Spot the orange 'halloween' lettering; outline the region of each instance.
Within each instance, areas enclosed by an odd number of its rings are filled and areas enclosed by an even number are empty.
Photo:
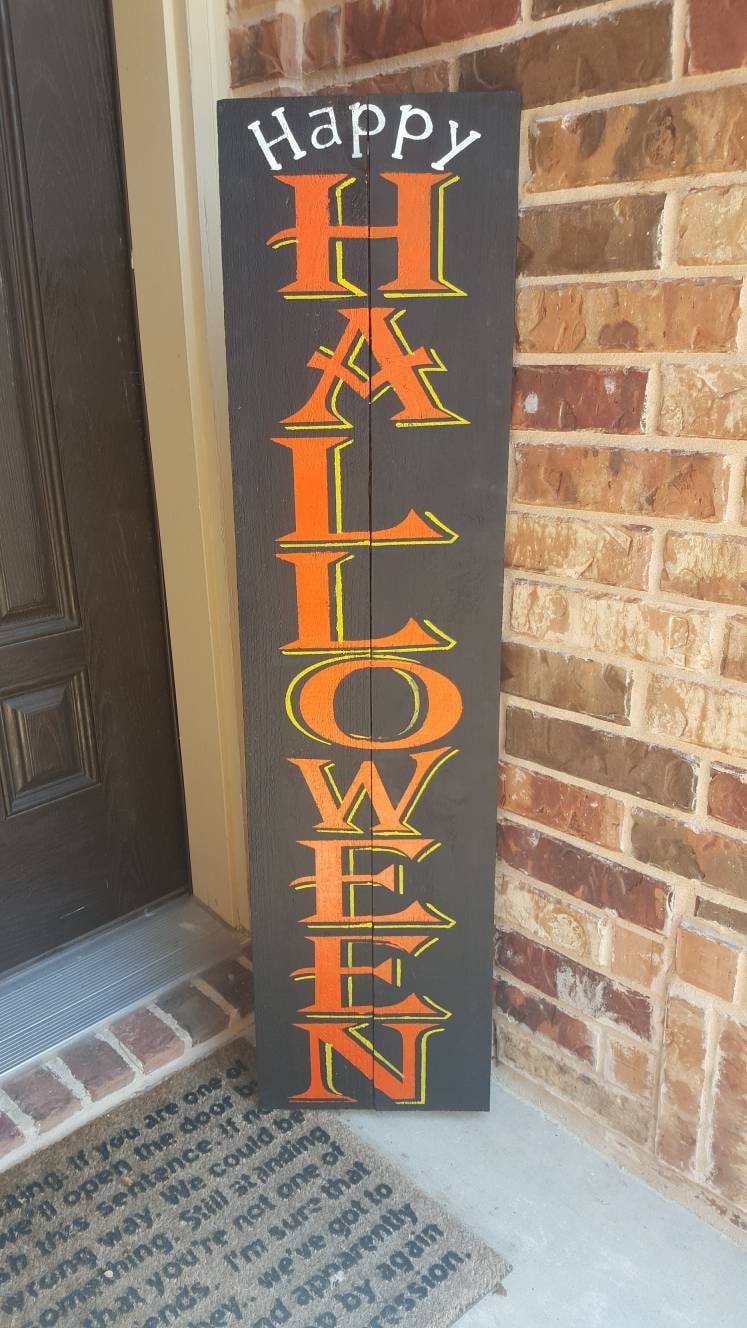
[[[410,348],[396,323],[405,310],[362,307],[337,310],[346,323],[335,350],[322,348],[314,352],[308,362],[309,367],[320,371],[319,381],[305,405],[281,421],[289,427],[349,427],[349,422],[338,413],[335,402],[340,385],[344,384],[362,398],[376,398],[392,387],[402,408],[391,417],[396,425],[466,423],[461,417],[443,407],[425,376],[428,371],[443,371],[444,366],[435,354],[422,346],[415,350]],[[357,356],[365,344],[370,345],[372,359],[380,366],[373,374],[357,363]]]
[[[278,175],[277,179],[293,190],[295,203],[295,225],[272,235],[266,243],[275,248],[290,244],[295,245],[296,277],[279,292],[287,296],[306,296],[363,294],[357,287],[352,287],[342,276],[342,241],[353,239],[368,240],[384,239],[397,241],[397,273],[395,279],[381,286],[380,290],[401,293],[453,293],[453,287],[441,277],[432,277],[432,209],[434,188],[456,178],[448,173],[395,173],[382,173],[381,178],[392,183],[397,191],[397,223],[392,225],[342,224],[342,192],[347,185],[356,183],[355,179],[342,174],[298,175]],[[336,279],[332,272],[330,249],[333,242],[336,246]],[[337,211],[338,223],[329,222],[331,205]],[[334,202],[329,195],[335,190]]]
[[[358,1002],[349,989],[347,999],[343,997],[342,985],[351,987],[357,977],[373,977],[389,985],[397,985],[394,962],[391,957],[376,964],[356,961],[353,955],[355,949],[365,949],[364,958],[371,959],[372,941],[340,936],[316,935],[309,938],[314,951],[313,965],[294,970],[290,976],[298,980],[312,980],[314,984],[314,1001],[298,1010],[300,1014],[333,1014],[338,1013],[371,1014],[380,1012],[388,1016],[433,1016],[433,1008],[414,993],[393,1004],[382,1006],[378,1001]],[[377,931],[374,942],[411,956],[429,939],[427,934],[381,934]]]
[[[354,749],[400,751],[437,742],[447,735],[457,724],[462,714],[462,700],[459,690],[450,679],[434,670],[408,659],[375,657],[335,660],[296,678],[289,689],[287,704],[292,721],[303,731],[328,743]],[[412,717],[404,731],[389,739],[348,734],[340,727],[335,714],[335,698],[340,685],[357,674],[385,668],[409,683],[414,697]]]
[[[382,888],[398,896],[401,882],[393,863],[378,871],[373,870],[373,851],[386,853],[413,862],[435,843],[429,839],[418,838],[405,840],[391,839],[370,840],[344,839],[313,841],[298,841],[300,846],[309,849],[314,855],[314,872],[310,875],[296,878],[289,884],[296,890],[315,889],[315,911],[299,921],[305,926],[329,926],[354,925],[358,927],[427,926],[449,927],[453,921],[445,915],[433,912],[417,901],[393,913],[384,914],[360,913],[356,912],[355,887]],[[353,870],[352,857],[366,850],[372,855],[366,872]],[[347,871],[343,859],[347,854],[349,861]]]
[[[357,829],[353,819],[364,796],[367,796],[378,821],[372,828],[374,834],[391,834],[412,835],[418,833],[405,822],[435,769],[456,752],[456,748],[440,747],[428,751],[410,754],[416,769],[395,807],[376,764],[371,761],[363,761],[344,794],[339,790],[334,779],[334,765],[322,759],[308,758],[289,758],[290,762],[299,768],[322,819],[314,828],[325,833],[354,833]]]
[[[303,1093],[293,1095],[293,1101],[355,1101],[336,1090],[332,1080],[333,1068],[331,1052],[335,1052],[356,1069],[390,1100],[402,1102],[422,1102],[424,1090],[423,1059],[425,1038],[437,1030],[432,1023],[383,1021],[379,1026],[392,1031],[400,1037],[402,1046],[401,1071],[394,1070],[377,1055],[371,1043],[365,1040],[359,1031],[362,1026],[353,1019],[331,1023],[299,1023],[294,1026],[308,1034],[310,1055],[310,1084]]]

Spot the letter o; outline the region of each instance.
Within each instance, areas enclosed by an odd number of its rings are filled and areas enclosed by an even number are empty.
[[[413,661],[395,658],[361,658],[331,662],[312,669],[294,679],[288,691],[287,709],[295,725],[313,737],[317,737],[331,744],[367,750],[407,750],[439,741],[455,727],[462,715],[462,700],[458,689],[452,681],[435,670]],[[406,730],[389,741],[346,734],[338,725],[334,712],[334,699],[340,684],[355,673],[375,669],[390,669],[405,678],[412,688],[415,699],[412,718]],[[294,690],[300,682],[297,702],[301,723],[296,718],[293,711]],[[424,695],[427,700],[427,707],[418,728],[418,720],[423,711]]]

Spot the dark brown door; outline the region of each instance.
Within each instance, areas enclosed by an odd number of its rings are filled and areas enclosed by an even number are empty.
[[[188,880],[176,737],[133,309],[107,0],[0,0],[0,652],[0,972],[185,887]]]

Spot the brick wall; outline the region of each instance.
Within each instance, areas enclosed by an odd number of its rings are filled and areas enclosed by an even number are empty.
[[[231,79],[238,95],[335,87],[363,94],[513,87],[523,93],[523,116],[514,403],[505,603],[499,842],[496,894],[496,1027],[499,1058],[602,1124],[628,1151],[688,1180],[726,1218],[747,1227],[747,491],[745,480],[747,312],[741,298],[747,251],[747,7],[743,0],[608,0],[283,0],[275,5],[233,0],[229,7]]]

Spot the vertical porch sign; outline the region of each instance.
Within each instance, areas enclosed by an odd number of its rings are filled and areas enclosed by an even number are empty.
[[[513,315],[518,101],[511,93],[375,97],[370,101],[323,97],[226,101],[219,108],[224,290],[246,739],[259,1084],[264,1105],[487,1109],[491,1044],[491,971],[503,525]]]

